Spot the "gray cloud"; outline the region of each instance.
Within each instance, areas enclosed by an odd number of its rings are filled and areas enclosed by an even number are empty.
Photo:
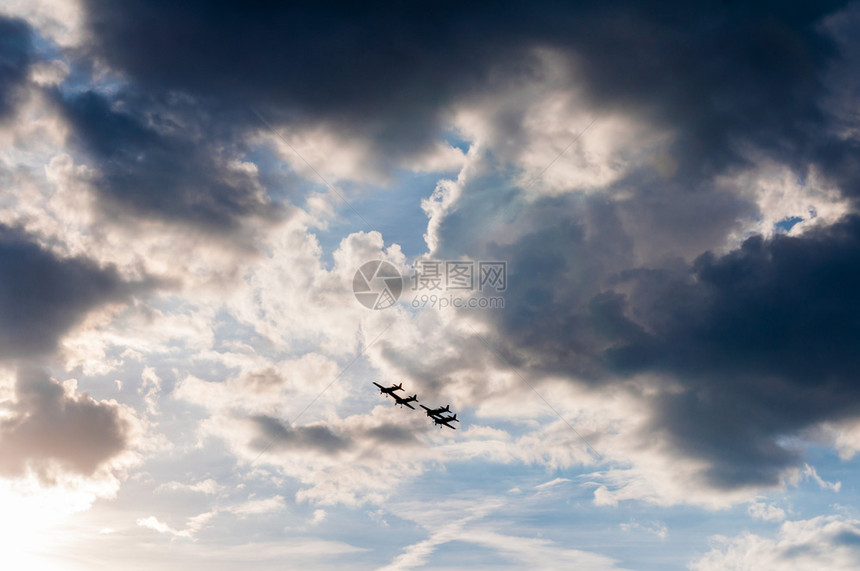
[[[60,258],[30,241],[28,236],[13,228],[0,226],[0,338],[0,357],[20,358],[46,353],[55,349],[58,341],[63,334],[82,319],[87,312],[106,303],[128,299],[133,294],[150,288],[152,284],[127,282],[122,279],[114,267],[102,268],[86,258]]]
[[[284,424],[280,420],[264,415],[251,416],[251,421],[258,427],[265,442],[260,443],[259,448],[264,448],[272,442],[275,449],[302,449],[313,450],[329,454],[335,454],[351,447],[351,442],[342,435],[337,434],[327,427],[322,425],[314,425],[294,427]]]
[[[376,442],[383,445],[387,444],[401,446],[416,443],[415,431],[411,428],[393,424],[383,424],[370,429],[365,433]]]
[[[509,361],[540,371],[564,374],[596,386],[647,373],[675,382],[682,388],[642,402],[653,410],[649,431],[667,436],[676,453],[708,461],[705,477],[715,487],[775,485],[787,468],[800,465],[801,452],[781,443],[781,437],[795,435],[819,422],[860,417],[860,391],[856,382],[860,364],[860,310],[857,294],[860,289],[860,219],[852,216],[835,225],[817,228],[799,236],[751,237],[740,248],[720,257],[707,252],[689,265],[680,262],[662,268],[613,271],[598,264],[603,259],[619,260],[624,256],[592,250],[588,232],[579,225],[557,226],[529,235],[508,248],[499,248],[498,255],[509,260],[511,269],[506,309],[494,316]]]
[[[249,418],[260,433],[260,438],[251,445],[255,448],[263,449],[269,446],[274,450],[312,450],[328,455],[332,455],[346,451],[352,451],[369,446],[371,450],[377,446],[407,446],[417,443],[415,429],[409,426],[385,423],[370,427],[365,427],[347,432],[334,430],[324,425],[319,424],[300,426],[290,426],[278,419],[264,415],[256,415]]]
[[[855,143],[833,136],[832,119],[822,105],[826,69],[843,59],[843,48],[820,25],[824,18],[847,5],[843,2],[790,5],[768,2],[754,6],[708,2],[692,6],[677,2],[535,3],[502,3],[491,8],[445,2],[428,6],[288,6],[280,3],[200,2],[112,2],[88,0],[85,5],[93,52],[127,74],[144,93],[167,93],[177,90],[236,111],[230,118],[259,127],[248,106],[258,106],[277,123],[320,121],[365,138],[385,154],[407,156],[424,148],[443,128],[442,116],[450,104],[513,78],[528,82],[534,73],[531,49],[545,46],[567,55],[592,105],[606,111],[623,109],[677,133],[671,149],[679,164],[679,178],[708,176],[746,165],[745,149],[753,148],[795,167],[815,162],[837,180],[855,176],[846,165]]]
[[[753,568],[766,567],[777,571],[799,569],[820,569],[847,570],[856,568],[860,561],[860,550],[857,542],[859,521],[837,515],[828,515],[806,520],[790,521],[782,525],[774,537],[761,536],[749,533],[726,538],[698,560],[689,563],[688,568],[700,571],[714,571],[745,566]]]
[[[272,203],[252,172],[238,168],[236,164],[248,150],[239,144],[229,121],[222,125],[208,117],[203,104],[182,98],[151,99],[141,98],[133,93],[122,92],[109,96],[91,92],[56,97],[58,105],[73,128],[72,146],[94,159],[97,165],[96,186],[102,199],[100,205],[108,214],[158,218],[189,223],[205,229],[221,232],[235,230],[245,219],[273,220],[278,217],[279,207]]]
[[[72,395],[66,393],[61,385],[41,370],[33,368],[22,368],[18,373],[15,389],[15,403],[5,406],[10,415],[0,422],[0,472],[8,476],[20,476],[29,468],[41,477],[49,479],[57,475],[55,468],[90,477],[103,465],[129,448],[133,434],[130,420],[118,405],[96,400],[85,393]]]
[[[5,119],[13,110],[21,94],[21,89],[26,82],[28,69],[34,58],[31,32],[29,26],[22,21],[0,17],[0,120]]]
[[[860,416],[860,388],[856,385],[860,364],[860,308],[857,293],[860,289],[860,274],[856,264],[860,251],[860,219],[852,217],[842,222],[798,237],[750,238],[741,248],[720,258],[707,253],[696,261],[686,276],[672,276],[659,271],[630,276],[637,283],[630,299],[630,315],[648,331],[648,335],[611,348],[604,353],[607,365],[618,372],[651,371],[681,379],[689,391],[660,399],[655,429],[668,429],[680,451],[715,461],[710,480],[717,484],[776,483],[779,471],[798,462],[799,452],[779,445],[780,438],[822,421]]]
[[[860,195],[856,136],[826,104],[834,83],[828,71],[851,60],[844,43],[821,23],[846,5],[842,2],[797,5],[653,2],[502,4],[491,10],[445,3],[418,11],[404,5],[370,8],[289,7],[273,3],[115,2],[85,1],[92,51],[126,75],[129,84],[120,94],[66,96],[60,100],[82,149],[97,159],[102,194],[136,213],[229,229],[268,208],[246,177],[233,178],[217,158],[223,146],[240,156],[242,134],[262,128],[249,109],[257,106],[277,124],[324,123],[364,137],[383,155],[410,156],[439,136],[449,106],[514,79],[529,82],[534,71],[531,49],[543,47],[558,51],[597,114],[619,111],[673,135],[667,151],[678,165],[671,183],[641,169],[629,173],[601,196],[544,198],[515,215],[518,234],[504,241],[484,234],[482,223],[519,191],[487,180],[470,183],[455,212],[443,220],[441,256],[453,257],[461,252],[509,261],[511,272],[506,310],[493,317],[505,355],[512,363],[567,375],[595,386],[648,372],[676,381],[684,391],[647,402],[653,414],[652,430],[666,434],[679,454],[706,459],[711,484],[726,487],[775,483],[784,469],[798,463],[800,454],[779,444],[779,439],[821,421],[856,415],[856,271],[858,222],[855,218],[794,238],[752,239],[724,257],[697,253],[722,245],[741,219],[759,214],[744,189],[727,190],[717,185],[720,176],[738,174],[760,156],[804,177],[814,167],[849,197]],[[350,446],[348,439],[322,427],[287,427],[269,417],[255,419],[264,435],[285,447],[318,449],[331,455]],[[609,200],[621,190],[630,191],[627,201]],[[514,120],[507,131],[517,137],[521,130]]]

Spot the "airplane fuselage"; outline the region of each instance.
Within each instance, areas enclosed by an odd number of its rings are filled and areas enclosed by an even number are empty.
[[[414,410],[414,408],[408,403],[413,402],[417,402],[417,394],[410,397],[404,398],[398,396],[394,394],[391,394],[395,400],[396,404],[408,407]]]
[[[395,396],[396,399],[395,391],[403,390],[402,383],[398,385],[393,385],[390,387],[384,387],[375,382],[372,383],[377,386],[380,390],[380,394],[384,394],[387,396]]]

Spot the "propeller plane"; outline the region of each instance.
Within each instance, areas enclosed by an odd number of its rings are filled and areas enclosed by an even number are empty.
[[[456,428],[450,424],[453,422],[460,422],[457,418],[456,412],[452,415],[449,404],[443,407],[433,408],[428,407],[422,404],[421,406],[425,411],[427,416],[439,427],[444,426],[456,430]],[[372,383],[387,397],[390,396],[395,400],[395,405],[405,406],[411,409],[416,410],[410,403],[414,402],[418,403],[417,394],[411,396],[403,397],[398,395],[396,391],[403,391],[402,383],[386,387],[375,382]],[[446,412],[453,416],[445,416]]]

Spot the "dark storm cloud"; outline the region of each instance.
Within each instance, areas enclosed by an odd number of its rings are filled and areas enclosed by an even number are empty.
[[[490,7],[464,3],[342,5],[335,3],[288,5],[278,2],[130,1],[89,0],[84,4],[96,51],[148,91],[181,90],[243,108],[256,105],[277,121],[317,120],[358,133],[387,152],[400,155],[420,150],[439,131],[440,112],[457,98],[476,93],[507,76],[528,80],[532,63],[527,52],[533,47],[550,47],[567,53],[584,80],[577,83],[599,109],[627,109],[677,133],[672,151],[679,164],[679,175],[709,175],[745,163],[744,151],[756,148],[798,168],[811,161],[845,173],[839,157],[849,151],[828,129],[828,116],[819,106],[824,93],[823,73],[842,56],[837,44],[821,30],[821,19],[845,6],[846,2],[756,3],[605,2],[600,4],[560,2],[498,3]]]
[[[840,223],[796,237],[778,235],[768,242],[760,237],[749,238],[740,249],[720,258],[707,253],[697,260],[686,277],[651,271],[630,277],[636,284],[629,301],[634,318],[649,331],[649,338],[607,350],[607,364],[618,371],[653,371],[682,379],[689,392],[662,398],[656,429],[668,429],[678,447],[688,453],[718,460],[709,476],[718,485],[776,483],[779,471],[798,460],[798,453],[778,445],[778,438],[820,422],[860,416],[860,253],[860,218],[852,217]]]
[[[56,99],[73,128],[73,143],[94,158],[98,167],[96,185],[103,199],[100,205],[113,215],[128,214],[189,222],[204,228],[225,231],[235,229],[242,219],[254,216],[265,219],[274,216],[277,210],[258,186],[253,174],[235,167],[231,162],[242,156],[242,149],[235,148],[229,126],[220,127],[207,118],[205,111],[193,101],[176,97],[165,100],[149,99],[122,92],[109,97],[91,91]]]
[[[677,453],[709,461],[705,476],[716,487],[776,484],[786,468],[798,465],[802,454],[779,441],[821,422],[860,417],[860,231],[860,217],[853,216],[831,226],[814,229],[796,238],[779,234],[768,240],[758,236],[747,239],[740,248],[720,257],[707,252],[690,265],[679,263],[659,269],[613,270],[596,266],[603,255],[591,256],[585,227],[558,227],[527,237],[508,249],[511,271],[506,310],[496,316],[510,360],[555,373],[564,372],[592,384],[608,383],[646,372],[678,383],[683,390],[642,401],[654,411],[649,432],[666,435]]]
[[[602,377],[603,366],[598,356],[620,337],[625,338],[636,334],[637,328],[618,316],[620,309],[618,295],[604,292],[609,278],[633,265],[632,244],[624,232],[615,205],[604,197],[573,195],[536,201],[521,217],[530,219],[520,226],[533,228],[510,245],[490,244],[484,256],[488,259],[507,260],[508,278],[504,312],[490,313],[498,320],[506,339],[511,345],[507,358],[516,363],[528,358],[517,355],[517,348],[540,353],[543,365],[548,368],[557,367],[587,378]]]
[[[5,119],[12,111],[20,95],[22,86],[26,81],[29,67],[33,60],[32,50],[33,51],[31,31],[28,25],[21,21],[0,17],[0,120]]]
[[[840,55],[834,43],[817,29],[819,20],[845,3],[796,4],[764,3],[720,3],[645,3],[635,10],[601,12],[590,24],[599,30],[592,34],[581,26],[569,41],[581,52],[589,88],[603,105],[622,105],[678,130],[672,149],[680,164],[679,174],[709,175],[744,162],[744,146],[761,150],[792,164],[802,158],[809,159],[809,145],[821,144],[823,115],[818,105],[823,94],[822,75],[829,63]]]
[[[83,258],[61,259],[30,241],[27,236],[17,230],[0,225],[0,358],[20,358],[49,352],[55,349],[61,335],[80,321],[88,311],[106,303],[126,299],[135,292],[146,289],[146,284],[125,282],[114,268],[101,268],[91,261]]]
[[[436,111],[456,94],[470,89],[487,73],[487,64],[495,58],[510,59],[522,41],[521,22],[511,18],[510,10],[502,8],[498,16],[488,16],[467,5],[444,3],[423,5],[293,4],[278,2],[131,2],[120,4],[96,1],[86,3],[89,24],[101,55],[150,89],[181,89],[245,106],[261,106],[269,116],[301,120],[306,117],[328,121],[343,129],[355,128],[390,149],[418,150],[435,133]],[[248,120],[258,121],[249,111]]]
[[[860,372],[860,294],[860,218],[851,217],[835,225],[814,230],[797,237],[777,235],[769,241],[757,236],[745,241],[740,248],[720,258],[708,253],[696,260],[687,276],[678,277],[667,271],[633,272],[630,277],[636,284],[630,298],[636,319],[667,343],[661,352],[653,352],[648,361],[631,360],[630,367],[666,368],[689,375],[718,371],[720,375],[776,376],[802,385],[808,382],[830,384],[846,380]],[[854,385],[839,386],[844,390]]]
[[[15,389],[16,403],[4,405],[8,414],[0,423],[0,473],[9,476],[21,475],[29,467],[42,477],[51,478],[57,475],[55,467],[81,475],[92,475],[100,466],[126,449],[131,441],[132,427],[117,405],[98,401],[85,394],[70,395],[65,392],[63,386],[43,371],[31,368],[19,370]]]

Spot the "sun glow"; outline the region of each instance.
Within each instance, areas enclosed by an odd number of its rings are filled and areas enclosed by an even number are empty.
[[[64,561],[57,555],[67,549],[73,538],[63,524],[75,513],[88,509],[97,495],[91,490],[73,489],[66,485],[44,486],[32,475],[17,481],[0,480],[0,551],[3,555],[3,565],[4,569],[47,571],[77,569],[81,567],[68,561]]]

